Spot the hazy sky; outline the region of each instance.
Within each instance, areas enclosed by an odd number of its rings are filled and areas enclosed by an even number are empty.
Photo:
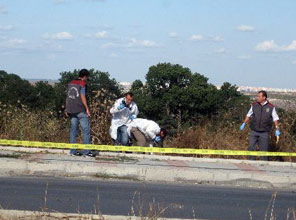
[[[177,63],[189,68],[194,72],[199,72],[210,78],[211,83],[220,84],[226,81],[239,85],[262,86],[286,88],[296,88],[296,0],[290,0],[141,0],[0,0],[0,68],[10,73],[15,73],[25,78],[39,78],[58,79],[60,71],[67,71],[76,68],[93,68],[108,72],[119,81],[127,81],[131,82],[136,79],[144,80],[149,67],[160,62],[166,62]]]

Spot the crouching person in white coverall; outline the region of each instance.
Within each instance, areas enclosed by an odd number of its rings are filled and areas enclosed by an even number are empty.
[[[127,125],[130,123],[137,117],[138,113],[138,109],[137,105],[133,100],[133,93],[129,92],[127,93],[126,93],[125,97],[118,99],[110,110],[110,114],[111,113],[113,117],[111,122],[111,126],[109,130],[109,132],[111,136],[114,141],[115,145],[119,145],[128,146],[129,140],[129,135],[127,129]]]
[[[149,147],[147,146],[152,147],[156,144],[162,141],[166,137],[167,133],[167,132],[164,128],[160,128],[158,124],[154,121],[145,119],[138,118],[133,120],[133,122],[128,125],[128,129],[130,133],[132,138],[136,140],[138,146]]]

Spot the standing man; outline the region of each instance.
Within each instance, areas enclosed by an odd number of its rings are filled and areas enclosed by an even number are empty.
[[[111,122],[111,126],[109,130],[109,132],[116,145],[120,145],[127,146],[129,142],[129,136],[127,130],[127,124],[134,120],[137,117],[138,113],[138,109],[137,105],[133,100],[133,92],[129,92],[125,94],[125,97],[118,99],[113,106],[110,111],[113,117]]]
[[[272,125],[274,121],[276,130],[274,135],[278,138],[280,136],[279,121],[279,117],[276,111],[275,106],[270,103],[267,99],[267,95],[266,91],[259,91],[257,97],[257,102],[252,105],[243,123],[240,127],[240,130],[244,130],[246,124],[251,120],[250,124],[251,130],[249,142],[249,150],[254,151],[258,142],[262,151],[269,151],[269,136],[272,129]],[[268,160],[268,157],[261,157],[262,160]],[[250,156],[250,160],[254,160],[255,156]]]
[[[137,119],[132,120],[134,121],[128,125],[131,135],[137,142],[137,146],[149,147],[147,146],[153,147],[153,145],[158,143],[163,140],[166,136],[167,132],[164,128],[160,128],[158,124],[155,122],[151,120],[137,118]]]
[[[91,115],[87,102],[86,96],[87,88],[86,82],[89,75],[89,71],[85,69],[81,69],[79,73],[79,78],[71,81],[68,85],[67,91],[66,106],[66,111],[69,116],[71,121],[70,134],[70,143],[76,143],[77,141],[78,132],[80,123],[80,127],[81,125],[83,144],[91,144],[90,129],[90,125],[89,118]],[[75,149],[71,149],[69,154],[80,156],[80,155],[91,156],[95,156],[92,151],[88,150],[79,151]]]

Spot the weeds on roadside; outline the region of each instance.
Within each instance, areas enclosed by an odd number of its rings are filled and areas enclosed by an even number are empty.
[[[68,117],[62,112],[57,113],[50,110],[31,110],[26,106],[20,103],[20,102],[15,106],[3,104],[0,101],[0,138],[4,139],[23,140],[37,141],[54,142],[63,142],[67,143],[69,139],[69,132],[70,122]],[[108,132],[109,130],[111,119],[110,109],[115,101],[115,94],[106,94],[106,92],[103,88],[101,91],[97,91],[90,104],[90,106],[92,117],[90,118],[91,126],[92,142],[95,144],[111,144],[112,142]],[[81,137],[77,139],[80,141]]]
[[[239,126],[245,116],[249,106],[242,104],[242,106],[221,112],[210,118],[204,117],[194,126],[180,129],[169,138],[163,146],[167,147],[206,149],[231,150],[248,150],[248,140],[249,130],[248,126],[244,131],[239,131]],[[0,138],[20,140],[42,141],[49,142],[68,142],[69,138],[69,119],[61,112],[55,113],[50,110],[31,110],[19,102],[16,106],[2,104],[0,101]],[[90,119],[91,123],[92,144],[112,144],[112,140],[109,134],[109,129],[111,121],[110,109],[116,99],[116,95],[108,93],[103,89],[96,92],[90,103],[90,107],[92,115]],[[273,151],[296,152],[296,111],[286,111],[284,112],[279,110],[280,119],[281,135],[279,143],[275,142],[274,132],[272,132],[270,150]],[[246,159],[246,156],[212,156],[208,155],[205,157],[216,157],[232,159]],[[296,158],[286,157],[274,157],[273,160],[296,162]],[[198,155],[189,155],[192,156],[203,157]],[[81,137],[77,140],[80,141]]]
[[[223,150],[248,150],[249,140],[249,136],[250,130],[248,125],[244,131],[239,131],[239,127],[244,117],[246,112],[241,112],[230,110],[227,112],[216,116],[210,119],[205,120],[194,126],[183,130],[176,134],[170,139],[166,140],[165,146],[180,148],[212,149]],[[270,151],[292,152],[296,152],[296,111],[283,112],[279,111],[281,134],[279,143],[276,143],[276,139],[274,135],[274,131],[272,131],[271,136]],[[208,155],[204,156],[196,155],[191,155],[189,156],[222,158],[231,159],[247,159],[247,156],[226,156]],[[296,157],[270,157],[271,160],[283,161],[296,162]]]

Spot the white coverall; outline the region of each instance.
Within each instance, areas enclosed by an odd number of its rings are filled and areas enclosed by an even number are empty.
[[[132,121],[132,122],[128,124],[128,133],[130,134],[131,129],[134,128],[138,128],[139,131],[143,133],[149,142],[151,142],[150,145],[150,147],[152,143],[153,145],[153,141],[158,134],[159,134],[161,129],[157,123],[151,120],[144,119],[140,118],[137,118]]]
[[[118,110],[118,108],[122,102],[126,98],[121,98],[117,100],[116,100],[113,106],[110,110],[110,114],[111,113],[113,117],[111,123],[111,125],[109,131],[110,136],[115,140],[117,139],[117,130],[120,126],[124,125],[128,125],[131,121],[130,119],[132,115],[135,119],[136,118],[139,112],[138,109],[137,104],[134,102],[131,103],[129,107],[125,107],[124,109]]]

